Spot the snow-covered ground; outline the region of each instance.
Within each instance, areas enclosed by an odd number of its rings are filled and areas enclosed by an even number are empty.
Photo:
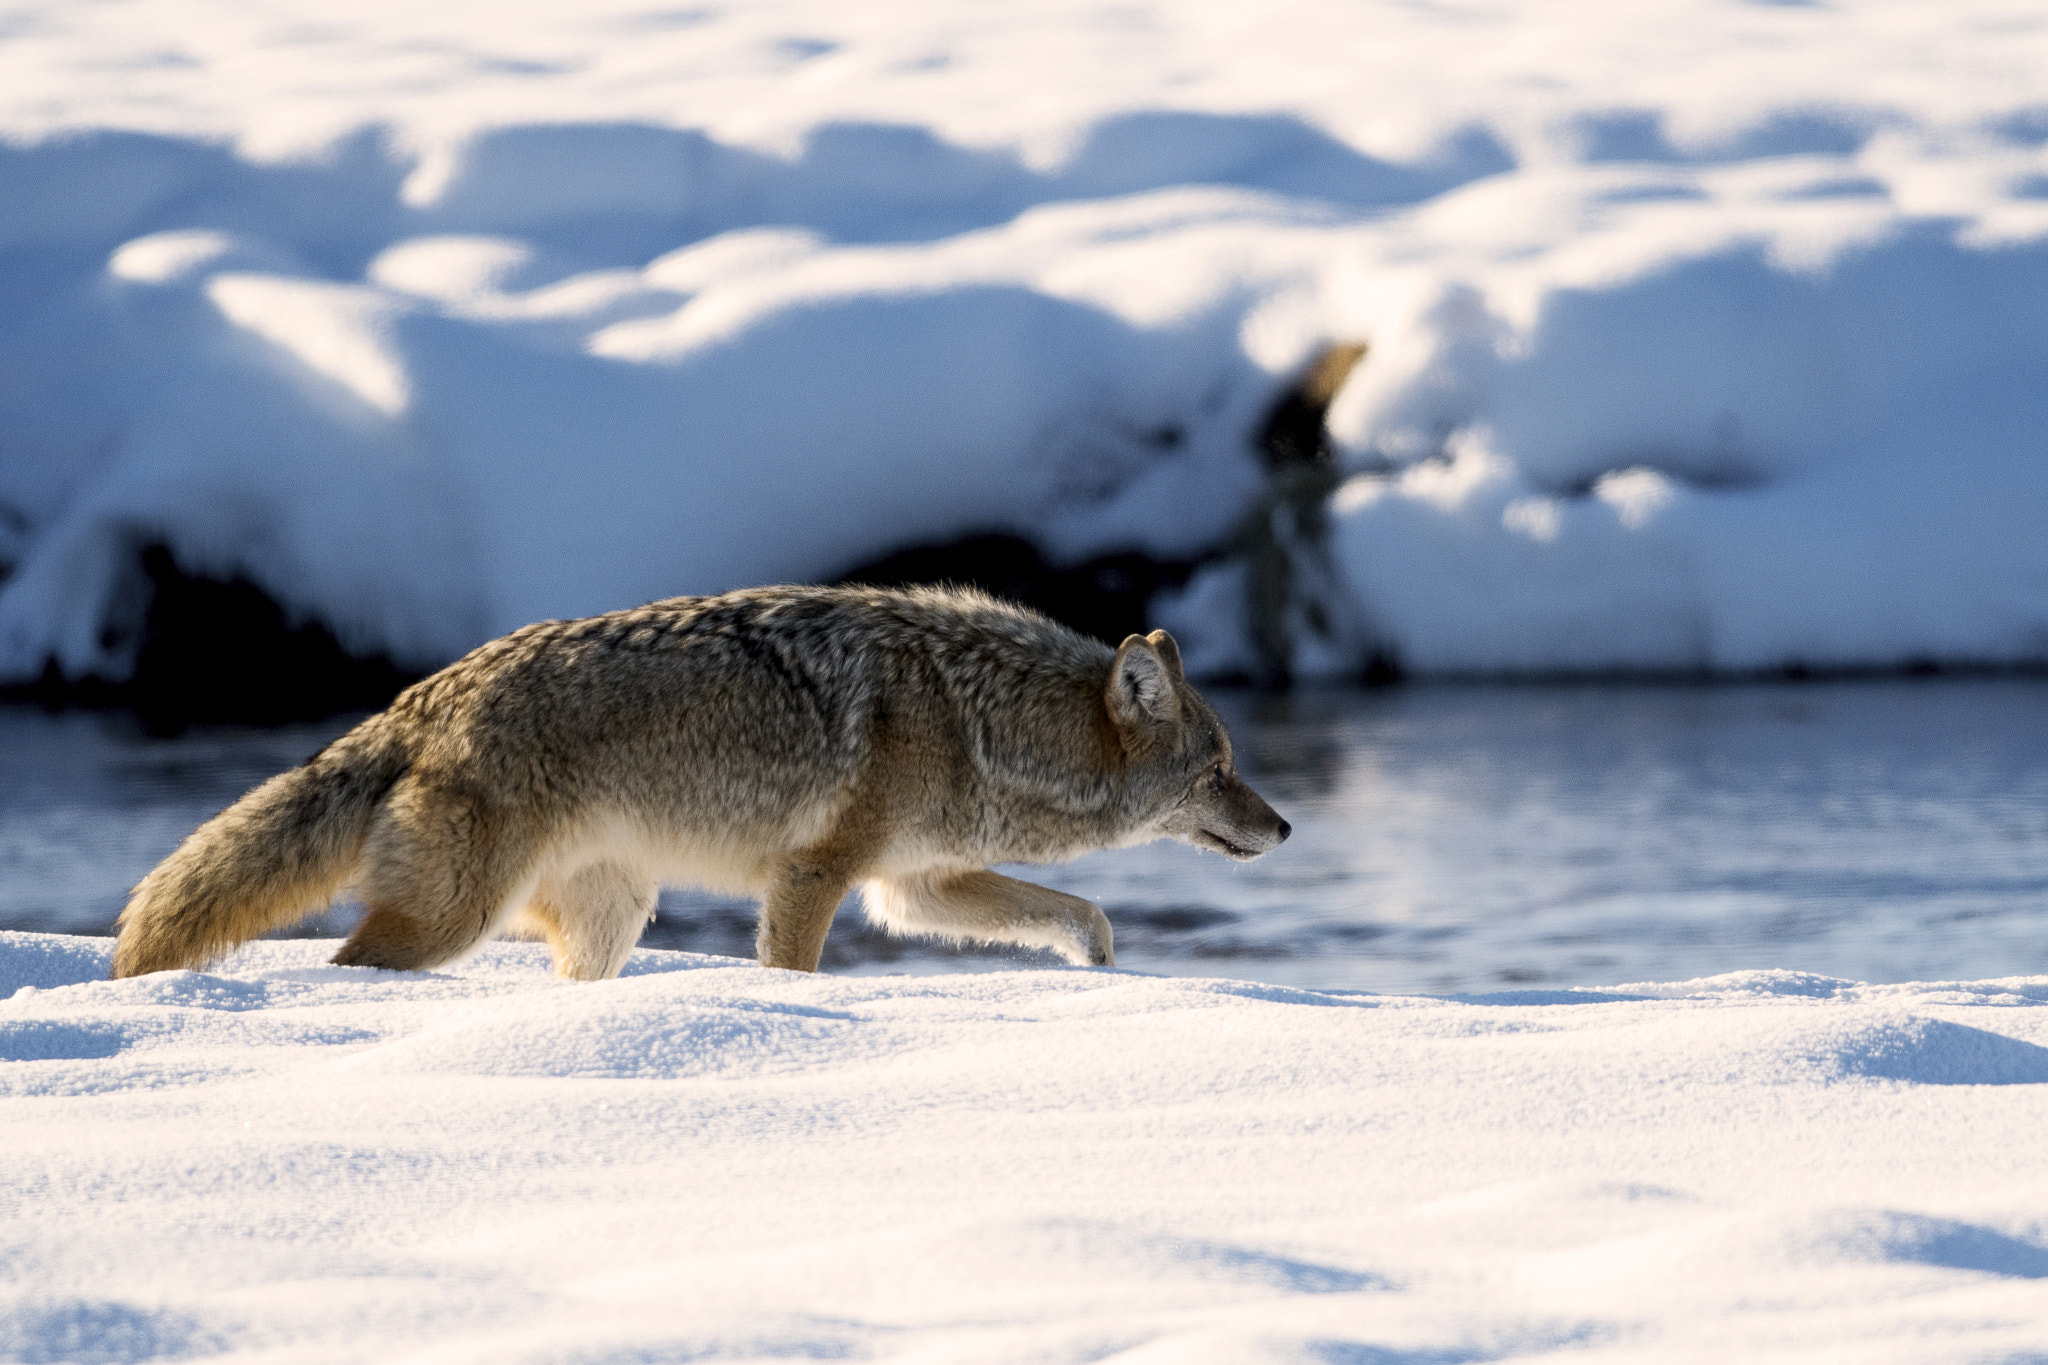
[[[720,958],[642,952],[619,981],[577,986],[549,979],[539,949],[498,945],[458,972],[409,976],[324,967],[319,942],[261,944],[216,971],[107,982],[105,940],[0,935],[1,1359],[27,1362],[140,1360],[514,1362],[867,1359],[903,1362],[1349,1365],[1497,1360],[2014,1362],[2048,1358],[2048,977],[1874,988],[1796,973],[1749,973],[1670,985],[1454,998],[1370,996],[1076,969],[910,978],[801,977]]]
[[[0,564],[0,679],[125,670],[135,637],[135,546],[164,540],[191,571],[248,575],[355,646],[430,664],[527,620],[770,579],[827,576],[904,543],[1004,527],[1068,558],[1130,547],[1178,557],[1216,546],[1259,490],[1246,437],[1287,372],[1329,339],[1372,343],[1331,417],[1353,475],[1333,500],[1334,637],[1301,644],[1302,671],[1345,670],[1377,647],[1420,671],[1749,668],[2048,658],[2048,327],[2048,18],[2018,0],[1481,4],[941,4],[357,3],[49,0],[9,8],[0,44]],[[1158,611],[1213,666],[1242,660],[1232,568],[1209,571]]]

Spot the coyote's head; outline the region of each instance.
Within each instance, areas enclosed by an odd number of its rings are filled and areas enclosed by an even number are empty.
[[[1292,827],[1237,775],[1230,740],[1221,719],[1185,678],[1178,645],[1166,631],[1156,629],[1147,636],[1129,635],[1117,651],[1106,689],[1106,702],[1129,755],[1147,812],[1138,838],[1168,836],[1245,862],[1271,850],[1287,838]]]

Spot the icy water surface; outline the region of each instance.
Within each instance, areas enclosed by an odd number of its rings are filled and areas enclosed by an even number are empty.
[[[1388,991],[1455,991],[1676,979],[1750,967],[1784,967],[1867,980],[1978,978],[2048,971],[2048,682],[2017,678],[1675,687],[1423,686],[1273,697],[1215,694],[1234,732],[1242,770],[1296,826],[1292,841],[1250,866],[1169,844],[1110,853],[1024,874],[1102,902],[1116,927],[1120,967]],[[149,738],[117,718],[0,709],[0,928],[107,933],[127,888],[194,825],[262,778],[303,759],[348,723]],[[1046,960],[1036,955],[927,947],[873,934],[850,905],[834,928],[827,968],[858,971],[947,970]],[[751,905],[672,891],[644,941],[656,946],[750,955]],[[341,906],[305,930],[341,933],[352,913]]]

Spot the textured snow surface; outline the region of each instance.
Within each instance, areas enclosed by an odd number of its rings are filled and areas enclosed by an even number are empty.
[[[907,1362],[1435,1362],[1525,1359],[2015,1361],[2048,1353],[2048,978],[1874,987],[1791,972],[1750,972],[1674,984],[1443,998],[1331,994],[1241,982],[1066,969],[900,978],[801,977],[720,958],[641,951],[619,981],[577,986],[549,978],[539,949],[501,944],[447,974],[388,974],[327,967],[321,942],[260,943],[215,971],[106,982],[107,940],[0,934],[1,1358],[16,1361],[236,1360],[496,1362],[867,1359]]]
[[[1748,668],[2048,659],[2048,327],[2048,18],[2019,0],[1879,0],[1844,6],[1699,0],[1523,5],[1064,3],[447,4],[52,0],[12,6],[0,31],[0,612],[0,679],[128,670],[135,639],[134,548],[162,540],[191,571],[247,575],[356,645],[431,664],[525,621],[772,579],[828,576],[902,544],[1007,528],[1069,558],[1128,547],[1181,556],[1219,544],[1258,489],[1246,435],[1288,372],[1330,338],[1373,343],[1331,418],[1356,476],[1335,497],[1336,643],[1305,643],[1300,671],[1346,670],[1379,647],[1420,671]],[[1213,570],[1159,611],[1214,666],[1238,659],[1232,570]]]

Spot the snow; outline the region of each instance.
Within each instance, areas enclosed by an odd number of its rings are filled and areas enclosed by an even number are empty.
[[[1455,997],[1380,996],[1075,968],[909,977],[806,977],[716,957],[640,951],[620,980],[586,986],[551,979],[538,947],[498,944],[452,972],[397,975],[327,967],[323,942],[259,943],[216,970],[106,982],[106,940],[0,935],[0,1115],[7,1275],[0,1355],[18,1361],[257,1360],[573,1361],[867,1359],[902,1361],[1356,1362],[1537,1359],[1966,1361],[2030,1358],[2048,1348],[2048,1193],[2039,1165],[2048,1107],[2048,978],[1871,986],[1795,972],[1747,972],[1688,982]]]
[[[2047,395],[2048,127],[2040,85],[2048,25],[2021,3],[1400,5],[833,5],[793,0],[728,7],[363,3],[343,19],[297,0],[18,5],[0,32],[0,676],[123,674],[132,666],[135,547],[161,540],[191,572],[247,576],[354,647],[428,666],[528,620],[767,580],[827,577],[903,544],[1010,529],[1066,560],[1126,548],[1184,557],[1217,547],[1260,492],[1247,436],[1288,374],[1327,340],[1373,344],[1331,415],[1351,476],[1332,503],[1333,636],[1298,641],[1297,672],[1348,672],[1373,652],[1435,674],[2020,663],[2048,659]],[[1212,669],[1245,662],[1237,569],[1213,567],[1156,611]]]

